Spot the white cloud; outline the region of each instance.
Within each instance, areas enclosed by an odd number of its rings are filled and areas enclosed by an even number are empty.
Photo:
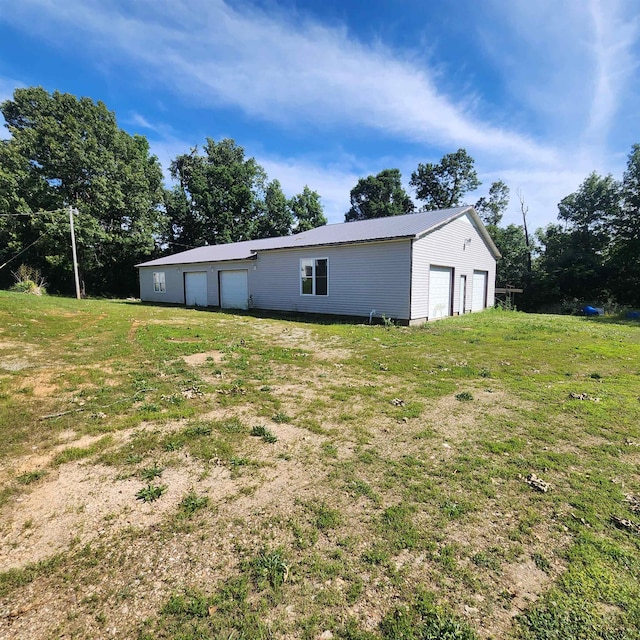
[[[140,2],[125,15],[114,1],[46,0],[25,0],[13,6],[7,20],[34,28],[50,39],[72,38],[108,49],[109,54],[126,58],[128,65],[141,63],[149,74],[161,79],[165,87],[208,106],[233,105],[253,116],[285,126],[364,126],[414,142],[447,146],[462,146],[498,155],[507,153],[515,159],[555,161],[554,150],[491,122],[484,122],[439,91],[428,68],[405,59],[381,44],[365,45],[352,38],[341,28],[331,28],[309,21],[294,25],[284,14],[268,14],[245,5],[229,6],[221,0],[184,0]],[[8,4],[8,0],[0,0],[0,6]]]
[[[288,197],[298,194],[307,186],[320,194],[325,215],[330,223],[344,222],[344,215],[350,207],[350,190],[356,185],[358,178],[362,176],[355,172],[353,166],[349,164],[341,165],[329,165],[311,160],[303,160],[291,158],[285,159],[265,156],[255,158],[264,167],[271,179],[278,179],[282,185],[284,191]]]
[[[157,133],[161,130],[155,125],[153,124],[142,115],[136,112],[132,112],[128,118],[124,120],[124,124],[131,125]]]
[[[616,113],[625,90],[638,66],[632,55],[632,47],[638,41],[639,23],[637,18],[630,19],[624,13],[620,2],[613,0],[590,0],[590,11],[593,23],[594,41],[592,46],[595,63],[595,71],[593,85],[593,96],[589,122],[585,135],[585,142],[602,146]]]

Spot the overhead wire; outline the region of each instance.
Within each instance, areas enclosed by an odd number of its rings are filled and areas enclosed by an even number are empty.
[[[18,257],[24,253],[38,242],[47,235],[53,231],[51,229],[50,231],[46,231],[41,234],[37,239],[7,261],[0,266],[0,270],[9,264]]]
[[[43,238],[52,232],[54,230],[50,230],[44,232],[34,241],[0,266],[0,270],[1,270],[33,246]],[[30,216],[64,212],[64,209],[57,209],[50,211],[43,211],[24,213],[4,214],[0,214],[0,216],[6,217],[13,216],[13,217],[20,216]]]

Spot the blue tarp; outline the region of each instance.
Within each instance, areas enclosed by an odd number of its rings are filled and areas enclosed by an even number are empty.
[[[587,316],[596,316],[601,315],[601,310],[591,306],[588,305],[583,308],[583,313]]]

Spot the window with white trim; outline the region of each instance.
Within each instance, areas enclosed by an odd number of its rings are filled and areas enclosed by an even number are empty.
[[[300,291],[301,295],[328,296],[328,258],[321,258],[319,259],[300,259],[301,278]]]
[[[153,289],[155,293],[166,293],[165,276],[165,272],[153,272]]]

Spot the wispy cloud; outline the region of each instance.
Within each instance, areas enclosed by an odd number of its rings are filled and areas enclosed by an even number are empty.
[[[626,87],[638,66],[632,55],[632,47],[637,43],[639,31],[639,22],[637,17],[631,18],[622,11],[621,3],[616,0],[590,0],[590,12],[593,23],[594,39],[592,47],[595,64],[595,71],[593,85],[593,95],[588,126],[585,133],[585,140],[589,143],[602,146],[615,116]]]
[[[146,118],[142,115],[136,112],[132,112],[129,117],[124,120],[124,124],[130,125],[144,129],[157,133],[161,133],[162,128],[152,123]]]
[[[163,0],[139,3],[125,15],[118,2],[89,0],[24,0],[18,5],[12,4],[10,21],[28,24],[56,42],[64,36],[103,45],[111,53],[143,66],[149,75],[155,75],[168,91],[176,91],[207,106],[234,105],[253,117],[293,127],[347,125],[370,128],[406,140],[448,147],[462,146],[497,155],[508,153],[514,158],[555,160],[555,151],[522,134],[482,120],[441,92],[428,68],[398,54],[381,44],[366,45],[349,36],[345,29],[330,27],[307,20],[295,24],[284,14],[268,14],[256,8],[241,4],[231,7],[221,0]],[[0,0],[0,6],[8,4],[8,0]]]

